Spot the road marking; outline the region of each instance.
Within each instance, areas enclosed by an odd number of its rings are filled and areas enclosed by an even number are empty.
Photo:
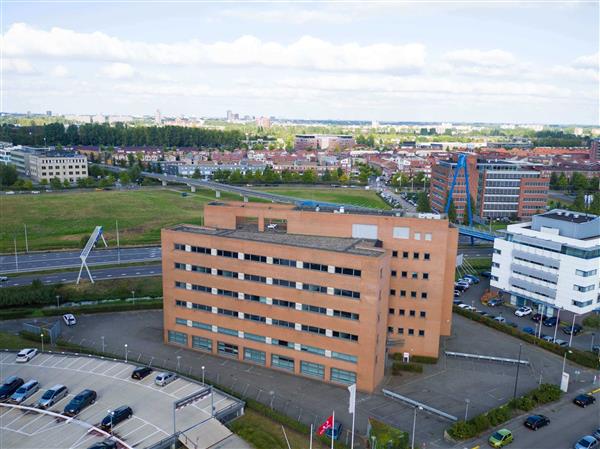
[[[132,444],[133,447],[137,447],[139,444],[155,435],[157,433],[167,433],[161,430],[157,430],[151,434],[147,435],[141,439],[137,441]]]

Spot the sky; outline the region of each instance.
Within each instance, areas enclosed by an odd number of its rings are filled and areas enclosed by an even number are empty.
[[[113,114],[154,115],[159,108],[163,116],[225,117],[227,109],[245,115],[309,119],[401,121],[528,123],[600,125],[600,10],[598,1],[515,1],[489,0],[461,2],[435,1],[240,2],[164,1],[1,1],[1,112],[42,112],[49,110],[56,114]]]

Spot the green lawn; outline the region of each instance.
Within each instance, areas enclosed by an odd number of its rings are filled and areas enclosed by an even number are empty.
[[[119,223],[121,245],[158,243],[160,239],[160,228],[183,222],[199,225],[202,221],[203,204],[215,199],[215,193],[210,190],[198,189],[197,193],[184,197],[176,191],[155,189],[131,191],[94,191],[82,193],[59,193],[51,194],[0,196],[0,252],[14,252],[14,243],[13,239],[16,233],[18,251],[25,250],[24,225],[27,224],[29,250],[38,250],[81,247],[82,237],[88,238],[96,225],[104,225],[104,232],[110,246],[116,246],[116,219]],[[240,200],[239,196],[222,192],[221,198]]]
[[[261,188],[257,189],[269,192],[303,199],[327,202],[340,203],[380,209],[390,209],[390,206],[385,203],[374,191],[361,188],[334,188],[292,187],[282,186],[278,187]]]

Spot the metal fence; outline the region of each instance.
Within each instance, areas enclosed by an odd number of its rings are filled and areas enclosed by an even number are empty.
[[[48,322],[42,321],[38,322],[34,321],[33,323],[22,323],[23,330],[34,334],[35,335],[44,335],[44,337],[48,336],[50,340],[49,343],[54,344],[58,339],[60,335],[61,331],[61,326],[59,321],[52,322]]]
[[[476,360],[490,361],[499,363],[518,364],[525,365],[529,365],[529,361],[527,360],[516,359],[490,356],[474,354],[466,353],[462,353],[449,351],[445,351],[445,355],[450,356],[461,358],[471,359]]]

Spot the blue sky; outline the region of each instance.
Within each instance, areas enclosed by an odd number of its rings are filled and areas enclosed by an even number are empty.
[[[322,118],[374,120],[464,121],[599,124],[599,10],[597,2],[370,2],[239,3],[145,2],[4,2],[2,8],[2,39],[3,111],[54,111],[58,113],[153,114],[157,107],[166,115],[224,116],[227,108],[243,114],[315,119]]]

